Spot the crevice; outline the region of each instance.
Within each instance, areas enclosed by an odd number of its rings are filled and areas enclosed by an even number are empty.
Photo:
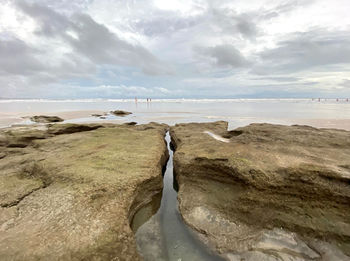
[[[49,126],[47,133],[55,135],[67,134],[71,134],[79,132],[83,132],[95,130],[104,127],[101,125],[90,125],[72,124],[57,124]]]
[[[223,135],[221,135],[225,138],[226,138],[230,139],[231,137],[235,137],[240,135],[244,133],[243,132],[242,130],[237,130],[237,129],[235,130],[227,131],[227,133]]]
[[[29,164],[23,167],[19,173],[17,173],[16,177],[20,179],[29,180],[36,180],[41,182],[41,185],[35,188],[21,196],[12,201],[8,203],[2,203],[0,206],[3,207],[10,207],[18,205],[23,199],[30,195],[34,192],[47,187],[53,183],[52,179],[47,172],[41,165],[36,162],[31,163],[33,164]]]
[[[24,148],[28,146],[33,145],[33,141],[38,140],[42,140],[54,137],[54,136],[64,134],[71,134],[79,132],[83,132],[95,130],[104,127],[103,125],[89,124],[72,124],[66,123],[68,124],[47,124],[47,130],[30,129],[23,131],[10,130],[5,132],[6,138],[1,145],[9,148]]]
[[[133,201],[129,208],[128,214],[128,218],[130,226],[131,226],[133,219],[138,210],[139,210],[144,206],[150,203],[155,196],[156,195],[162,192],[163,184],[163,178],[169,158],[168,148],[165,144],[163,153],[160,158],[158,163],[159,169],[161,173],[155,177],[149,179],[144,181],[138,185],[135,191]],[[165,138],[165,133],[164,136]]]
[[[162,192],[162,180],[161,176],[156,178],[152,178],[138,185],[135,194],[134,199],[130,207],[129,206],[128,218],[130,226],[131,226],[134,217],[138,210],[139,210],[144,206],[150,203],[154,197],[156,195]]]
[[[8,203],[4,203],[0,205],[0,207],[7,208],[11,207],[16,206],[24,199],[28,196],[37,191],[41,189],[43,189],[47,187],[48,186],[41,186],[39,187],[34,189],[18,198],[14,201]]]

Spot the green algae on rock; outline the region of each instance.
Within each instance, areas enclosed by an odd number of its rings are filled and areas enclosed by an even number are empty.
[[[178,124],[170,129],[173,145],[176,149],[174,157],[174,169],[179,186],[179,208],[185,222],[199,232],[199,238],[230,260],[306,260],[312,259],[325,260],[330,256],[337,260],[349,260],[350,250],[350,172],[348,167],[350,162],[350,132],[330,129],[318,129],[307,126],[288,126],[265,124],[254,124],[228,132],[226,122]],[[216,137],[221,137],[230,141],[224,142]],[[211,137],[208,132],[216,135]]]
[[[120,110],[114,110],[116,111],[112,111],[109,113],[116,115],[114,116],[119,116],[123,117],[127,115],[132,114],[131,112]]]
[[[50,116],[41,115],[37,116],[34,116],[30,117],[30,120],[34,122],[41,123],[47,123],[60,122],[64,121],[63,119],[57,116]]]
[[[129,221],[136,209],[149,202],[153,195],[160,192],[162,187],[162,168],[167,158],[167,151],[164,137],[167,126],[153,123],[151,124],[134,126],[106,124],[96,125],[63,124],[47,126],[32,126],[0,130],[0,149],[7,156],[0,159],[0,252],[1,260],[140,260]],[[7,145],[22,142],[23,146],[9,146]]]

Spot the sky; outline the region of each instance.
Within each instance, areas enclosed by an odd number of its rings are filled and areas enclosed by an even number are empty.
[[[220,0],[58,0],[0,0],[0,98],[134,98],[269,98],[350,97],[350,0]]]

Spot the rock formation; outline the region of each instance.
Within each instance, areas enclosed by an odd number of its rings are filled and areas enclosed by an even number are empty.
[[[38,116],[34,116],[30,117],[30,120],[34,122],[41,123],[47,123],[60,122],[65,121],[61,118],[56,116],[47,116],[42,115]]]
[[[177,124],[169,130],[175,150],[174,161],[174,169],[179,186],[179,208],[185,222],[199,233],[200,239],[220,253],[228,260],[349,260],[350,250],[350,132],[331,129],[318,129],[307,126],[286,126],[266,124],[254,124],[227,132],[227,122],[201,123]]]
[[[179,187],[179,208],[184,221],[196,231],[200,239],[227,260],[349,260],[350,250],[350,132],[330,129],[318,129],[307,126],[286,126],[266,124],[254,124],[227,132],[226,122],[178,124],[170,129],[174,149],[174,169]],[[138,209],[148,203],[162,190],[162,170],[168,156],[164,136],[168,126],[154,123],[133,126],[129,124],[116,125],[106,124],[54,124],[12,127],[0,130],[0,260],[140,260],[130,226],[131,220]],[[155,257],[163,256],[161,252],[154,252]]]
[[[127,115],[132,114],[131,112],[120,110],[114,110],[116,111],[112,111],[109,113],[116,115],[116,116],[120,116],[123,117]]]
[[[134,238],[130,225],[130,220],[138,208],[149,201],[154,194],[159,193],[162,187],[162,168],[168,156],[164,136],[167,125],[153,124],[135,126],[106,124],[100,125],[59,124],[55,125],[20,127],[0,130],[0,260],[139,260]]]

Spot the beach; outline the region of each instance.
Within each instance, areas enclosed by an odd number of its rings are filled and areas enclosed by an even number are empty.
[[[292,0],[263,1],[159,0],[145,1],[81,0],[77,1],[29,0],[3,0],[0,7],[0,261],[264,261],[350,261],[350,0],[329,1],[325,0],[302,1]]]
[[[230,129],[246,126],[251,123],[268,123],[290,125],[296,124],[307,125],[322,128],[336,128],[350,130],[350,101],[332,99],[319,101],[310,99],[166,99],[155,99],[150,102],[140,99],[136,102],[132,99],[117,100],[109,99],[87,99],[85,100],[0,100],[0,127],[6,127],[16,124],[28,124],[33,123],[27,118],[36,115],[54,115],[63,118],[66,122],[87,123],[100,122],[121,123],[132,121],[142,124],[150,122],[157,122],[172,125],[176,123],[199,122],[211,122],[221,120],[227,121]],[[118,109],[132,112],[132,114],[124,117],[108,115],[104,120],[90,115],[107,113]]]

